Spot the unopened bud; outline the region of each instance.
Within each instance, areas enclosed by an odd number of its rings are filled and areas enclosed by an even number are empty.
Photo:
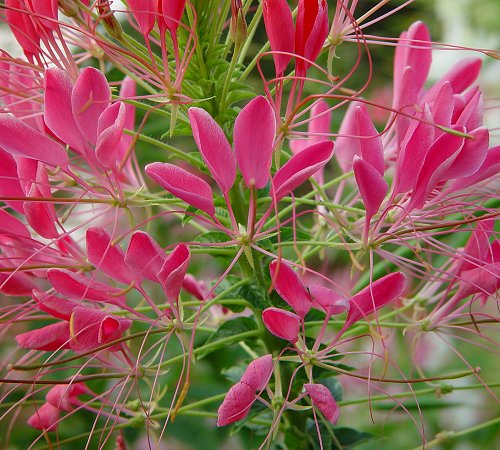
[[[99,12],[102,22],[108,34],[118,40],[122,39],[122,28],[120,24],[114,15],[114,11],[110,7],[109,0],[98,0],[97,4],[97,8]]]
[[[239,45],[243,43],[247,37],[247,27],[244,14],[241,0],[231,0],[231,7],[232,15],[230,25],[230,35],[235,44]]]
[[[76,17],[78,13],[78,8],[75,4],[75,3],[70,0],[59,0],[58,5],[58,6],[60,10],[65,16],[70,17]]]

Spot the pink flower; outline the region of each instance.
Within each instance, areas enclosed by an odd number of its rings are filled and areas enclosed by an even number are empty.
[[[290,341],[292,343],[297,342],[300,329],[303,318],[289,311],[273,307],[271,307],[264,310],[262,314],[262,319],[264,324],[271,334],[279,338]]]

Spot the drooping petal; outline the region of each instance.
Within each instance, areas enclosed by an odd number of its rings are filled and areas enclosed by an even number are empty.
[[[205,300],[209,292],[204,282],[198,280],[190,274],[186,274],[183,281],[182,288],[197,299],[201,301]]]
[[[156,18],[157,12],[157,0],[128,0],[129,7],[141,30],[142,34],[146,36],[150,33],[154,26]]]
[[[371,314],[382,307],[394,301],[402,295],[406,288],[406,278],[404,274],[400,272],[396,272],[385,276],[377,280],[362,290],[350,299],[350,309],[345,323],[342,329],[344,331],[357,321]]]
[[[57,428],[57,422],[59,419],[60,409],[54,406],[49,403],[45,403],[35,411],[35,412],[27,421],[28,425],[34,428],[39,430],[50,431],[55,431]]]
[[[253,186],[257,189],[262,189],[268,183],[273,151],[273,146],[276,129],[276,122],[273,110],[269,102],[265,97],[259,96],[250,101],[240,112],[235,122],[233,135],[234,139],[234,148],[238,165],[242,174],[246,185],[249,187]]]
[[[110,88],[106,79],[103,73],[96,69],[91,67],[86,67],[80,74],[73,88],[71,100],[72,110],[75,121],[81,133],[92,145],[96,146],[97,138],[99,117],[109,105],[111,98]]]
[[[84,383],[78,381],[77,383],[56,385],[48,391],[45,398],[48,403],[57,408],[64,411],[71,411],[75,405],[81,404],[77,397],[89,392]]]
[[[12,155],[0,148],[0,196],[4,198],[7,197],[17,197],[21,199],[24,198],[25,194],[21,187],[21,186],[17,172],[17,165],[15,160]],[[24,214],[23,201],[21,200],[5,200],[6,204],[20,214]]]
[[[271,277],[274,281],[274,287],[277,292],[293,309],[299,316],[304,317],[309,311],[312,305],[310,296],[306,288],[301,279],[298,275],[288,264],[275,260],[270,263],[269,268]]]
[[[209,216],[213,217],[215,213],[215,208],[213,200],[213,195],[211,187],[202,179],[185,170],[171,164],[155,162],[157,163],[148,164],[145,169],[146,173],[165,189],[172,194],[189,204],[207,213]]]
[[[17,335],[16,338],[17,343],[23,348],[46,351],[54,351],[62,349],[68,349],[70,340],[69,325],[67,322],[58,322],[53,324],[21,334]]]
[[[5,7],[6,5],[5,15],[6,21],[10,28],[13,35],[26,54],[37,55],[41,52],[40,45],[40,36],[30,18],[30,15],[24,7],[22,0],[5,0]]]
[[[258,358],[251,362],[248,366],[240,381],[241,383],[245,383],[259,393],[268,383],[271,376],[273,368],[273,359],[271,354],[269,354]]]
[[[233,185],[236,177],[236,161],[230,145],[222,129],[208,112],[200,108],[190,108],[188,112],[194,138],[206,164],[223,193],[227,194]]]
[[[263,0],[263,15],[266,31],[272,51],[284,53],[273,53],[273,57],[277,76],[283,74],[294,52],[294,37],[295,33],[292,15],[290,8],[286,0]]]
[[[44,119],[46,125],[56,136],[75,150],[81,153],[85,150],[85,141],[74,119],[71,103],[71,97],[73,88],[73,84],[67,72],[58,68],[48,68],[45,73]]]
[[[255,390],[251,387],[244,383],[240,382],[231,387],[224,399],[224,400],[218,410],[217,426],[221,427],[242,419],[247,415],[256,397]]]
[[[360,137],[359,142],[360,154],[361,158],[371,166],[382,176],[383,176],[385,168],[382,141],[365,108],[357,107],[355,109],[355,113],[358,132],[357,133]]]
[[[368,224],[371,219],[378,211],[388,191],[388,184],[377,170],[365,161],[355,156],[353,164],[354,175],[366,210],[366,221]]]
[[[99,118],[98,125],[98,136],[95,150],[97,159],[105,168],[110,169],[115,166],[119,155],[119,147],[124,127],[125,115],[125,104],[121,102],[116,102],[104,111]]]
[[[153,281],[158,281],[157,275],[160,271],[166,258],[164,251],[148,233],[141,231],[136,231],[132,236],[125,257],[125,262],[139,277],[143,277]]]
[[[57,291],[61,294],[73,300],[80,300],[84,299],[96,301],[100,301],[120,306],[126,302],[121,290],[96,281],[74,272],[64,269],[54,269],[47,270],[47,277]]]
[[[70,300],[64,299],[55,295],[46,293],[35,289],[33,292],[33,298],[37,304],[38,308],[56,318],[63,319],[61,320],[69,321],[74,308],[79,304]]]
[[[112,244],[111,238],[107,232],[101,227],[90,227],[86,233],[86,241],[88,257],[89,262],[97,268],[101,270],[110,277],[125,284],[130,284],[135,278],[133,273],[125,262],[125,256],[121,248]]]
[[[332,395],[329,389],[325,386],[321,384],[305,384],[304,387],[307,393],[312,401],[313,405],[317,407],[329,422],[336,424],[339,418],[340,414],[340,409]]]
[[[315,307],[319,306],[330,316],[344,313],[349,311],[350,305],[349,301],[341,296],[336,291],[320,285],[310,285],[308,289],[312,298],[313,304]]]
[[[290,341],[291,343],[295,343],[298,339],[298,335],[301,327],[301,317],[291,312],[277,308],[272,307],[264,310],[262,314],[262,319],[266,327],[270,333],[279,338]]]
[[[320,169],[326,165],[333,155],[333,149],[334,145],[332,141],[322,141],[306,148],[299,153],[295,155],[277,171],[273,178],[272,187],[272,198],[277,202],[282,198],[287,195],[313,175]]]
[[[9,114],[2,113],[0,116],[0,147],[15,156],[21,156],[43,162],[50,166],[66,168],[68,161],[68,156],[64,147],[46,136],[27,125],[22,121]]]
[[[162,21],[165,23],[167,28],[171,33],[173,38],[178,28],[185,8],[186,0],[159,0],[158,3],[159,11],[161,15],[158,19],[159,22]]]
[[[190,253],[188,247],[182,244],[176,246],[170,255],[166,258],[160,271],[157,275],[158,279],[162,285],[167,298],[171,304],[175,304],[177,302],[190,259]]]

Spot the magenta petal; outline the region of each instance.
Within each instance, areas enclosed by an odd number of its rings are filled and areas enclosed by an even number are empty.
[[[97,268],[101,270],[110,277],[125,284],[129,284],[135,279],[134,275],[125,261],[125,256],[121,248],[112,244],[111,239],[107,232],[102,227],[90,227],[86,233],[86,239],[88,258],[89,262]]]
[[[160,271],[157,276],[163,287],[167,299],[173,304],[177,302],[190,259],[190,253],[188,248],[184,244],[179,244],[175,248],[166,259]]]
[[[273,200],[277,202],[282,198],[287,195],[313,175],[327,163],[331,158],[333,154],[333,142],[329,141],[322,141],[306,148],[299,153],[295,155],[284,165],[277,171],[273,178],[272,191]]]
[[[233,135],[236,158],[245,183],[249,187],[253,186],[258,189],[265,187],[269,179],[270,170],[272,159],[274,139],[276,130],[276,121],[273,109],[267,99],[263,96],[259,96],[250,101],[240,112],[235,122]]]
[[[357,321],[368,316],[380,308],[394,301],[402,295],[406,288],[406,278],[404,274],[400,272],[396,272],[385,276],[375,281],[351,298],[350,303],[350,309],[345,323],[343,329],[344,331]]]
[[[225,396],[224,400],[218,410],[218,415],[217,426],[219,427],[227,425],[244,418],[248,413],[256,397],[255,390],[251,387],[244,383],[240,382],[232,387]]]
[[[121,140],[124,127],[125,116],[126,108],[124,103],[120,102],[116,102],[104,111],[99,118],[98,125],[98,136],[95,150],[97,159],[105,168],[110,169],[116,165],[119,151],[119,147]]]
[[[31,292],[35,286],[31,277],[21,272],[13,273],[8,272],[4,273],[0,272],[0,292],[5,295],[12,296],[29,296]],[[1,263],[0,267],[2,267]]]
[[[462,252],[457,255],[460,261],[458,268],[456,269],[456,273],[459,274],[464,271],[470,270],[478,267],[488,260],[491,254],[491,249],[489,240],[494,231],[495,219],[490,219],[479,222],[471,234],[467,243]]]
[[[279,338],[287,340],[294,344],[297,340],[301,325],[301,317],[291,312],[277,308],[271,307],[263,311],[262,316],[263,322],[270,333]]]
[[[128,0],[128,4],[130,9],[136,20],[143,35],[148,35],[153,28],[155,23],[157,12],[157,0]]]
[[[353,166],[355,177],[366,211],[366,220],[369,224],[370,219],[377,213],[388,191],[388,185],[380,173],[368,163],[356,156],[354,159]]]
[[[30,233],[27,227],[18,219],[14,216],[8,213],[4,210],[0,208],[0,235],[9,235],[31,239]]]
[[[339,418],[340,414],[340,409],[328,388],[321,384],[305,384],[304,387],[307,393],[311,399],[314,406],[318,408],[328,421],[329,421],[333,424],[336,424]]]
[[[37,409],[33,415],[27,420],[28,425],[34,428],[39,430],[50,431],[55,431],[57,427],[57,423],[59,418],[60,413],[60,409],[54,406],[49,403],[44,403],[41,407]]]
[[[251,362],[248,366],[240,381],[242,383],[246,384],[256,391],[260,392],[268,383],[272,373],[273,369],[273,359],[271,354],[269,354],[258,358]]]
[[[138,276],[146,278],[153,281],[158,281],[157,275],[160,271],[166,258],[164,251],[148,233],[141,231],[136,231],[132,236],[125,257],[125,261],[127,264]]]
[[[46,351],[55,351],[61,349],[68,349],[70,340],[69,325],[67,322],[58,322],[53,324],[21,334],[17,335],[16,338],[17,343],[23,348]]]
[[[24,198],[25,194],[21,187],[21,186],[17,172],[17,165],[15,159],[11,154],[4,151],[0,148],[0,197],[13,197]],[[20,214],[24,214],[23,201],[12,201],[6,200],[5,203]]]
[[[48,391],[45,398],[48,403],[57,408],[64,411],[71,411],[74,405],[79,403],[77,398],[78,396],[89,392],[84,383],[80,382],[79,383],[69,384],[62,384],[56,385]]]
[[[208,112],[200,108],[190,108],[188,112],[194,138],[206,164],[223,193],[227,194],[233,185],[236,177],[236,161],[230,145],[222,129]]]
[[[359,141],[357,137],[358,133],[358,127],[356,117],[356,111],[358,107],[366,111],[366,106],[362,103],[354,101],[349,103],[338,132],[338,136],[335,141],[335,148],[336,158],[339,165],[344,172],[350,171],[352,167],[353,155],[360,154]]]
[[[207,182],[185,170],[171,164],[156,162],[157,163],[148,164],[145,169],[146,173],[165,189],[172,194],[189,204],[205,212],[210,216],[213,217],[215,213],[215,209],[212,190]]]
[[[56,318],[63,319],[61,320],[69,321],[74,308],[78,305],[77,303],[69,300],[58,297],[54,295],[50,295],[35,289],[33,292],[33,298],[36,302],[39,309],[47,313]]]
[[[80,74],[74,86],[71,99],[73,116],[78,127],[83,136],[95,147],[97,140],[97,134],[99,118],[111,101],[111,95],[108,83],[103,73],[96,69],[91,67],[86,67]]]
[[[271,277],[274,281],[274,288],[278,293],[293,309],[299,316],[304,317],[309,311],[312,305],[310,296],[300,277],[298,275],[288,264],[275,260],[270,263],[269,268]]]
[[[195,277],[190,274],[186,274],[182,284],[182,288],[197,299],[201,301],[205,300],[209,292],[205,285],[204,281],[198,281]]]
[[[348,300],[340,296],[336,291],[320,285],[312,285],[308,288],[313,301],[313,306],[317,307],[319,305],[329,316],[348,312],[350,307]]]
[[[65,269],[49,269],[47,272],[47,277],[57,291],[63,295],[75,300],[80,300],[84,299],[96,301],[100,301],[120,306],[126,302],[121,290],[96,281],[89,279],[84,276]]]
[[[40,36],[31,20],[27,10],[24,7],[22,0],[6,0],[5,3],[6,8],[5,15],[6,21],[10,28],[12,33],[22,48],[25,53],[36,55],[40,54]]]
[[[381,176],[383,176],[385,167],[382,142],[374,125],[366,111],[359,107],[355,108],[355,113],[357,125],[357,134],[360,138],[359,139],[360,157],[378,171]]]
[[[272,52],[282,52],[287,54],[273,53],[275,68],[277,75],[283,74],[294,52],[294,40],[295,32],[291,10],[286,0],[264,0],[262,4],[263,6],[263,16],[265,26]]]
[[[22,121],[9,114],[2,114],[0,116],[0,147],[15,156],[21,156],[43,162],[53,167],[59,167],[66,168],[68,161],[68,156],[65,148],[51,139],[27,125]]]
[[[48,68],[45,73],[44,121],[48,128],[60,139],[78,152],[82,153],[85,148],[85,144],[84,139],[74,119],[71,104],[71,98],[73,87],[71,79],[66,71],[56,68]]]
[[[179,25],[185,8],[186,0],[158,0],[159,8],[161,8],[161,15],[158,19],[159,22],[162,21],[166,24],[166,26],[172,35],[173,39]]]

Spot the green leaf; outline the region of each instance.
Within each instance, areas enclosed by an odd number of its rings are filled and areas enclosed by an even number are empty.
[[[247,284],[243,285],[238,291],[238,295],[242,298],[246,300],[251,303],[254,308],[261,311],[270,306],[265,288],[259,284],[255,278],[249,279]]]
[[[188,213],[184,215],[181,222],[182,226],[185,226],[192,218],[193,220],[193,214],[196,214],[197,211],[199,211],[199,209],[191,205],[186,209],[186,213]]]
[[[338,379],[334,376],[330,376],[324,377],[315,380],[316,383],[324,385],[331,393],[334,398],[337,402],[342,400],[342,387]]]
[[[280,232],[279,234],[280,238],[280,242],[291,242],[295,240],[300,241],[306,241],[311,240],[311,236],[308,233],[297,228],[295,230],[295,237],[294,234],[294,229],[291,227],[280,227]],[[278,233],[276,233],[270,238],[273,243],[278,243]]]
[[[333,431],[337,440],[341,446],[340,448],[335,442],[331,449],[336,450],[350,449],[376,437],[372,434],[359,431],[351,428],[345,427],[333,427]]]
[[[239,317],[228,321],[221,324],[217,330],[208,338],[205,344],[214,343],[223,339],[240,334],[245,332],[252,331],[257,329],[257,325],[254,319],[247,317]],[[210,352],[200,352],[198,356],[199,358],[203,357]]]
[[[208,231],[210,232],[203,233],[197,236],[194,241],[196,242],[205,243],[222,243],[226,242],[230,239],[227,234],[217,231]],[[231,247],[235,244],[232,244],[228,243],[227,247]]]

